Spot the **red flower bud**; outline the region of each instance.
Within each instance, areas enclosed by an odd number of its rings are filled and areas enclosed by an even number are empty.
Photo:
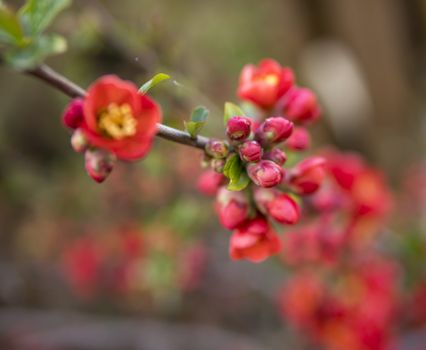
[[[239,150],[240,158],[245,161],[248,162],[257,162],[262,158],[263,150],[261,146],[258,142],[254,141],[246,141],[240,146]]]
[[[296,151],[302,151],[310,147],[310,136],[308,132],[305,128],[301,127],[295,127],[291,136],[286,140],[285,145],[290,149]]]
[[[292,134],[293,130],[293,123],[286,119],[282,117],[272,117],[266,119],[259,127],[256,132],[256,139],[259,140],[262,145],[266,145],[283,142]]]
[[[76,129],[73,133],[71,137],[71,144],[74,151],[78,153],[82,153],[86,151],[89,145],[87,139],[81,129]]]
[[[228,144],[224,141],[219,140],[211,139],[207,144],[205,149],[208,155],[212,156],[212,157],[217,159],[226,158],[226,157],[229,153],[229,148]]]
[[[247,139],[250,135],[251,131],[252,121],[250,118],[242,116],[234,116],[228,120],[226,131],[227,135],[231,140],[236,141],[243,141]]]
[[[274,162],[279,165],[283,165],[286,161],[287,160],[287,156],[285,152],[282,150],[276,147],[264,155],[264,159],[270,160]]]
[[[277,102],[294,84],[294,76],[292,70],[285,67],[281,67],[279,63],[271,59],[265,59],[260,62],[258,66],[251,65],[245,65],[241,73],[238,90],[238,95],[240,99],[250,101],[262,108],[268,109],[274,106]]]
[[[233,233],[230,240],[230,252],[231,258],[235,260],[244,259],[258,263],[275,254],[281,250],[281,243],[277,235],[272,230],[264,217],[260,216],[248,221],[243,225],[237,228]]]
[[[295,122],[305,123],[314,121],[318,119],[320,115],[321,111],[315,95],[310,89],[304,88],[295,87],[289,91],[285,97],[284,106],[284,113],[287,118]]]
[[[94,150],[87,150],[85,153],[85,164],[86,170],[90,177],[99,183],[103,182],[108,176],[111,172],[116,158],[113,154],[100,149],[96,149]]]
[[[254,200],[259,211],[266,215],[268,211],[267,207],[269,203],[270,202],[277,197],[277,192],[275,189],[259,187],[255,187],[253,192]]]
[[[285,174],[283,169],[280,166],[273,162],[268,160],[262,160],[258,163],[252,163],[248,164],[247,168],[247,172],[249,176],[256,185],[263,187],[273,187],[281,183]]]
[[[320,157],[311,157],[306,159],[298,164],[291,170],[289,178],[289,184],[291,188],[295,191],[300,194],[310,194],[316,191],[320,186],[325,177],[326,173],[326,168],[325,170],[326,163],[324,158]]]
[[[219,191],[217,196],[217,200],[215,208],[218,214],[221,224],[226,228],[231,230],[242,224],[248,217],[249,211],[249,204],[248,200],[243,192],[231,191],[227,190],[224,186]]]
[[[282,224],[287,224],[292,225],[298,222],[300,217],[300,210],[299,206],[294,199],[287,195],[283,193],[278,196],[271,201],[267,203],[267,209],[268,215],[278,222]]]
[[[72,129],[76,129],[80,127],[83,121],[83,108],[84,100],[81,98],[76,98],[69,103],[63,113],[62,117],[62,121],[65,126]]]
[[[208,170],[204,172],[203,172],[201,176],[199,178],[197,182],[197,189],[202,193],[206,195],[212,196],[215,195],[224,180],[224,175],[220,174],[213,170]]]

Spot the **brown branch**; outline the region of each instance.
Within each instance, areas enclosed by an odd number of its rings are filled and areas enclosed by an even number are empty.
[[[26,73],[39,79],[59,90],[71,98],[82,97],[86,96],[86,91],[82,88],[46,65],[41,65],[33,69],[26,71]],[[157,130],[158,128],[157,136],[175,142],[197,148],[204,150],[206,145],[209,140],[207,137],[201,136],[197,136],[196,138],[192,138],[187,132],[172,128],[162,124],[157,124]]]

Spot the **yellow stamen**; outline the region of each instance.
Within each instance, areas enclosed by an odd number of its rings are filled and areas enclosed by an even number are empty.
[[[264,80],[267,84],[272,85],[277,85],[279,81],[279,79],[277,75],[275,74],[269,74],[263,77],[262,76],[262,80]]]
[[[118,105],[112,102],[105,110],[99,113],[98,126],[99,130],[108,136],[116,140],[120,140],[126,137],[132,136],[136,133],[137,121],[134,117],[131,109],[130,105],[126,104]]]

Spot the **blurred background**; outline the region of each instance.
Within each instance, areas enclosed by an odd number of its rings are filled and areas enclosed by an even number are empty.
[[[277,307],[277,294],[289,273],[279,261],[272,260],[259,265],[230,261],[227,247],[229,233],[220,228],[212,208],[212,200],[198,194],[195,184],[200,170],[200,151],[157,139],[152,152],[144,161],[133,164],[119,164],[104,185],[95,184],[84,172],[82,157],[71,150],[68,131],[61,125],[60,116],[68,100],[65,96],[40,82],[0,65],[0,342],[2,349],[80,350],[135,349],[154,350],[173,349],[320,349],[283,320]],[[412,210],[399,207],[412,201],[405,191],[407,187],[425,193],[424,171],[407,180],[408,172],[426,160],[426,2],[422,0],[267,0],[202,1],[146,0],[74,0],[72,6],[58,17],[53,29],[68,38],[69,48],[67,54],[49,59],[48,64],[84,87],[102,74],[113,73],[140,84],[159,72],[169,73],[174,80],[153,89],[152,94],[162,105],[166,124],[180,129],[194,106],[202,104],[210,110],[209,122],[203,132],[207,136],[220,136],[223,132],[222,119],[224,101],[235,101],[239,73],[244,64],[270,57],[295,70],[298,82],[316,91],[323,108],[323,118],[313,129],[314,150],[330,144],[341,150],[358,151],[374,167],[382,169],[398,200],[388,227],[400,238],[413,232],[425,234],[425,198]],[[397,349],[424,349],[424,333],[421,327],[402,327],[395,336]],[[420,275],[425,272],[422,263],[424,250],[416,245],[417,259],[413,261]],[[23,1],[6,0],[7,5],[18,7]]]

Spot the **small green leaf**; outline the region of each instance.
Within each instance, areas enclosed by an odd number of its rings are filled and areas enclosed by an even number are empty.
[[[50,24],[58,14],[60,12],[65,8],[71,4],[71,0],[28,0],[26,4],[20,9],[18,13],[26,33],[31,36],[35,36],[41,34]]]
[[[33,40],[30,44],[23,48],[15,48],[8,51],[5,55],[5,61],[17,69],[28,69],[33,68],[43,62],[46,57],[64,52],[66,50],[67,46],[66,40],[62,37],[57,35],[50,35],[48,36],[42,36],[37,38],[37,40]]]
[[[229,156],[225,164],[223,172],[224,175],[229,178],[231,177],[230,172],[231,174],[231,170],[235,165],[235,163],[238,163],[239,159],[238,155],[234,153],[233,154]]]
[[[224,175],[230,179],[228,186],[228,190],[235,191],[239,191],[245,188],[250,182],[250,180],[247,175],[243,164],[240,159],[238,155],[234,153],[228,158],[223,171]]]
[[[192,138],[194,138],[199,134],[203,127],[205,123],[205,122],[184,121],[185,128],[187,132],[191,135]]]
[[[205,122],[207,119],[209,112],[207,108],[203,106],[197,106],[193,111],[191,117],[191,121],[196,122]]]
[[[243,171],[238,178],[231,178],[231,179],[227,187],[228,190],[233,191],[240,191],[246,188],[250,182],[250,179],[245,171]]]
[[[209,112],[205,107],[201,106],[199,106],[194,109],[191,116],[191,121],[184,121],[185,128],[192,138],[195,138],[199,133],[202,129],[207,119]]]
[[[245,116],[245,114],[243,110],[237,105],[230,102],[226,102],[225,104],[224,111],[224,124],[226,125],[228,121],[231,117],[238,116]]]
[[[170,76],[166,74],[162,73],[158,73],[160,74],[157,74],[151,79],[142,85],[140,89],[139,88],[139,92],[143,94],[147,93],[150,89],[158,84],[163,81],[166,80],[170,79]]]
[[[23,32],[18,18],[15,13],[11,11],[0,1],[0,44],[7,44],[18,45],[23,39]]]

